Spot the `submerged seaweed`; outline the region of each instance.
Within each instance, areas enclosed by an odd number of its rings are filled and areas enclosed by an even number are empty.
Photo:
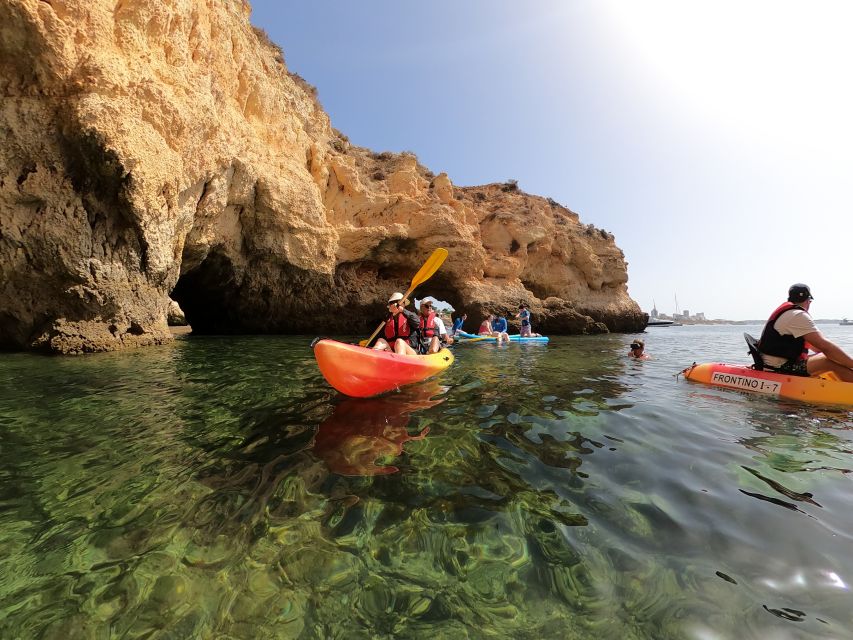
[[[676,388],[660,360],[626,367],[621,336],[556,339],[549,345],[459,347],[456,365],[438,380],[371,401],[345,400],[330,391],[317,372],[305,340],[286,338],[187,339],[147,351],[62,361],[16,355],[0,359],[0,428],[0,546],[0,637],[230,637],[289,638],[462,637],[567,638],[766,637],[796,623],[798,636],[845,635],[846,589],[853,572],[844,541],[824,532],[850,530],[845,502],[849,415],[824,413],[817,423],[763,399],[689,393],[694,387]]]

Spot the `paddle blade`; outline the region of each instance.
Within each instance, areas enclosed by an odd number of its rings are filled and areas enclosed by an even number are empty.
[[[443,248],[437,248],[434,251],[413,278],[408,291],[403,295],[406,300],[412,292],[417,286],[430,278],[444,262],[448,255],[448,251]],[[381,323],[373,333],[368,340],[359,342],[359,346],[367,346],[375,337],[383,327],[384,323]]]
[[[437,248],[431,255],[412,279],[410,290],[414,289],[420,284],[429,279],[438,269],[444,262],[448,255],[448,251],[443,248]]]

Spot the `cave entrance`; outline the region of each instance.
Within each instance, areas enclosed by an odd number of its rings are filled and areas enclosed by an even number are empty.
[[[235,304],[239,299],[239,289],[235,281],[233,265],[228,257],[221,253],[213,251],[196,267],[181,274],[170,296],[180,307],[187,321],[194,333],[209,334],[229,334],[238,333],[240,324],[236,316]]]
[[[415,296],[418,308],[421,301],[427,299],[432,300],[436,311],[440,311],[445,317],[450,317],[451,323],[446,327],[449,332],[452,327],[452,321],[466,312],[464,299],[458,288],[454,279],[446,275],[438,273],[420,286],[416,292],[420,296]],[[463,331],[476,330],[477,321],[470,313],[463,326]]]
[[[172,334],[182,334],[191,332],[192,328],[186,318],[185,314],[177,301],[170,296],[169,305],[167,312],[167,323]]]

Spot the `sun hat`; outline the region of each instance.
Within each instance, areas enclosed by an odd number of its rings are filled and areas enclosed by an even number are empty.
[[[395,302],[399,301],[403,299],[403,294],[398,292],[394,292],[390,297],[388,301],[389,304],[393,302]]]
[[[810,289],[807,285],[800,283],[795,283],[789,288],[788,295],[788,301],[794,303],[803,302],[807,300],[813,300],[813,298]]]

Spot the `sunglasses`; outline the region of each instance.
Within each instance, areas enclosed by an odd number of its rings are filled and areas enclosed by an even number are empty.
[[[399,306],[399,303],[397,302],[390,302],[389,301],[388,306],[397,307]]]
[[[642,348],[642,345],[636,344],[631,344],[630,347],[633,350]]]

